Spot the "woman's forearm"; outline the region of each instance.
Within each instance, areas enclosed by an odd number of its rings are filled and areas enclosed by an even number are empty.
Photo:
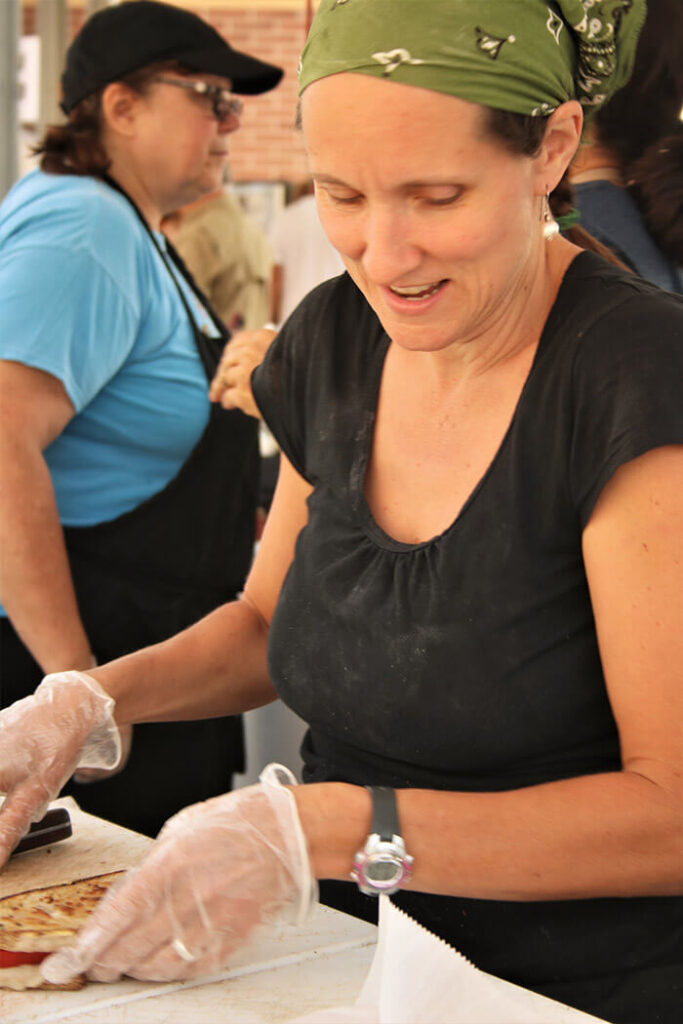
[[[269,679],[266,663],[267,626],[254,608],[240,598],[219,608],[189,628],[167,640],[111,662],[90,673],[116,701],[116,719],[120,724],[155,721],[170,721],[213,717],[238,713],[272,702],[276,696]]]
[[[669,895],[683,892],[683,827],[681,794],[669,777],[656,780],[628,771],[569,779],[507,792],[475,793],[399,790],[397,794],[401,827],[408,852],[415,858],[410,889],[470,898],[521,901],[647,895]],[[348,879],[354,852],[363,846],[371,824],[371,800],[364,788],[328,782],[294,789],[317,878]]]
[[[91,649],[79,613],[50,475],[41,452],[28,445],[14,432],[5,432],[0,439],[0,589],[0,600],[15,630],[45,673],[71,668],[88,669],[93,662]]]

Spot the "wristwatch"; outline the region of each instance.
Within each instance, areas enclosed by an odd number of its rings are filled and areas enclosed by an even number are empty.
[[[373,801],[373,818],[371,831],[363,848],[354,855],[351,876],[362,892],[368,895],[393,894],[411,877],[413,858],[407,852],[400,830],[395,792],[391,787],[367,787]]]

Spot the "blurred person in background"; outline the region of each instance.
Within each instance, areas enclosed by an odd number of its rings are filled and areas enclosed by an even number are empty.
[[[230,331],[260,329],[270,320],[271,275],[273,262],[270,245],[265,235],[243,208],[238,197],[225,187],[199,199],[165,218],[162,227],[199,287]]]
[[[679,0],[648,0],[646,20],[638,44],[634,73],[627,85],[596,113],[586,131],[570,170],[576,208],[580,214],[580,225],[606,245],[630,268],[664,289],[683,293],[683,127],[680,118],[683,108],[683,3]]]
[[[167,4],[138,0],[102,10],[86,23],[69,48],[62,80],[66,124],[50,128],[38,148],[41,166],[16,184],[0,207],[0,303],[3,325],[0,349],[0,699],[3,707],[31,693],[44,674],[62,668],[84,669],[175,634],[241,590],[252,557],[258,477],[257,422],[241,413],[209,404],[208,386],[229,335],[159,232],[163,216],[216,190],[222,184],[230,134],[240,126],[240,102],[232,93],[259,94],[279,84],[282,70],[234,50],[198,16]],[[230,789],[232,773],[243,768],[242,723],[238,716],[209,722],[142,725],[136,729],[128,762],[119,774],[93,782],[98,773],[80,772],[74,794],[83,808],[147,834],[155,834],[168,815],[186,804]],[[130,747],[130,728],[121,739]]]
[[[276,214],[270,234],[274,263],[273,273],[271,318],[274,324],[282,324],[305,296],[317,285],[323,281],[343,273],[344,265],[339,255],[329,241],[320,223],[313,192],[313,184],[309,181],[302,186],[300,194]]]
[[[271,320],[273,325],[283,324],[307,294],[319,284],[344,272],[344,265],[338,253],[330,243],[320,223],[311,180],[292,189],[292,197],[287,205],[276,214],[270,233],[274,262],[271,285]],[[262,469],[261,500],[263,510],[266,515],[274,493],[279,466],[279,448],[266,424],[261,424],[261,449],[264,454]],[[228,403],[236,403],[239,408],[256,408],[245,387],[230,390],[228,379],[224,388],[219,377],[215,392]],[[234,381],[239,379],[240,368],[235,366],[232,371]],[[298,740],[300,728],[296,725],[294,733]],[[255,355],[252,362],[257,365]],[[244,378],[245,370],[240,374]]]
[[[225,187],[184,207],[164,218],[162,228],[195,281],[213,308],[233,334],[221,357],[218,378],[224,373],[231,384],[231,402],[227,400],[226,389],[221,388],[220,397],[224,408],[237,408],[258,418],[258,412],[251,396],[250,377],[252,369],[261,361],[275,332],[262,330],[267,323],[270,329],[272,258],[270,245],[264,233],[242,207],[238,198]],[[259,446],[260,454],[256,538],[260,536],[272,497],[277,469],[277,450],[264,424],[259,423]],[[213,384],[208,395],[215,401]]]

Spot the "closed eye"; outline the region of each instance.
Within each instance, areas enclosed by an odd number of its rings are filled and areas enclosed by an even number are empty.
[[[328,188],[324,188],[324,194],[327,199],[336,204],[347,205],[353,205],[359,203],[363,198],[361,194],[348,191],[334,191]]]
[[[458,193],[450,196],[438,198],[427,198],[426,201],[430,206],[441,207],[452,205],[460,198],[460,194]]]
[[[464,191],[461,187],[453,188],[444,188],[440,187],[423,189],[417,192],[415,198],[424,202],[429,206],[438,207],[442,207],[449,206],[457,202],[462,196]]]

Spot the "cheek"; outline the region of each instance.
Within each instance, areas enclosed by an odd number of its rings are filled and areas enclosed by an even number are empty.
[[[491,203],[484,208],[454,221],[448,238],[445,234],[435,244],[446,259],[450,256],[455,259],[486,263],[493,260],[494,264],[501,267],[509,261],[517,259],[521,240],[526,237],[517,217],[510,217],[508,205]]]
[[[182,122],[178,121],[175,128],[170,136],[173,140],[173,147],[184,163],[201,162],[205,159],[213,136],[213,127],[211,122],[204,123],[199,119],[194,117]],[[168,136],[165,148],[168,150]]]
[[[189,157],[199,163],[205,162],[208,156],[213,140],[213,135],[211,131],[205,131],[197,130],[191,135],[188,147],[188,153]]]
[[[324,203],[318,202],[318,209],[319,219],[324,231],[334,248],[344,257],[351,259],[358,259],[363,252],[363,243],[359,218],[342,214],[325,207]]]

